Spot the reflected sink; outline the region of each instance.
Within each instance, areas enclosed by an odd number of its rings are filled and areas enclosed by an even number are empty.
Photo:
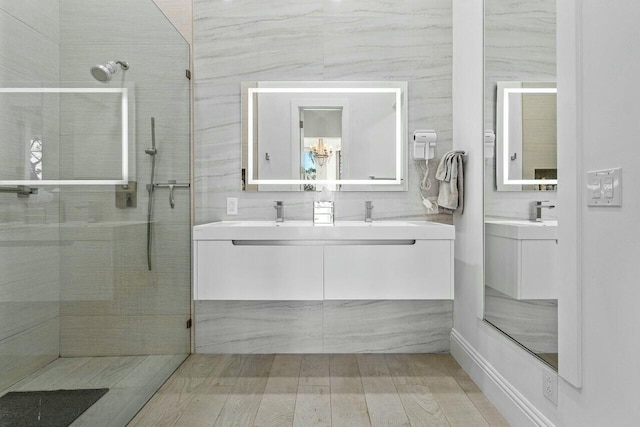
[[[540,222],[523,220],[509,219],[487,219],[485,222],[485,230],[486,234],[509,238],[520,239],[557,239],[557,220],[548,220]]]
[[[333,226],[314,226],[313,221],[287,221],[280,223],[273,221],[224,221],[195,226],[193,236],[194,240],[224,240],[228,239],[241,240],[347,240],[354,239],[358,240],[379,239],[455,239],[455,228],[451,225],[422,221],[376,221],[369,223],[362,221],[336,221]]]

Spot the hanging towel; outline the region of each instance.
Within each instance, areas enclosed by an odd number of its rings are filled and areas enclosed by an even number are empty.
[[[454,150],[445,154],[441,160],[435,176],[439,182],[439,193],[437,203],[445,212],[450,213],[457,212],[462,214],[464,207],[463,201],[464,197],[464,151]]]

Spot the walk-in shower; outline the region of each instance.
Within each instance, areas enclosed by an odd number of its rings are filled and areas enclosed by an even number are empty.
[[[0,67],[0,313],[0,425],[13,425],[8,416],[21,425],[126,425],[190,352],[191,286],[191,192],[177,190],[173,208],[166,200],[165,185],[171,199],[173,181],[190,186],[191,84],[184,71],[190,67],[190,46],[152,0],[128,0],[119,7],[104,7],[104,0],[25,1],[19,10],[0,1],[0,17],[8,30],[0,40],[0,51],[9,49],[15,59]],[[54,412],[41,411],[43,418],[35,421],[19,414],[14,403],[24,395],[25,401],[46,400]],[[162,200],[153,197],[153,192],[135,190],[148,183],[161,192]],[[45,420],[56,411],[65,417]],[[154,130],[150,136],[149,122],[154,117]],[[113,31],[133,26],[136,31]],[[123,189],[130,202],[122,203]],[[148,227],[153,238],[146,244]],[[22,413],[38,414],[33,408]]]
[[[117,71],[118,69],[117,65],[119,65],[121,69],[125,71],[129,69],[129,64],[124,61],[114,61],[110,60],[103,64],[99,64],[91,67],[91,73],[94,78],[100,82],[107,83],[111,81],[113,76]]]

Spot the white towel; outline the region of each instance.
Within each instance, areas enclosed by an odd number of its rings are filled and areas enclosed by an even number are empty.
[[[464,189],[464,151],[455,150],[447,153],[442,158],[435,175],[436,179],[440,181],[439,186],[439,193],[437,201],[438,206],[439,206],[449,213],[457,212],[462,214],[464,207],[463,203]]]

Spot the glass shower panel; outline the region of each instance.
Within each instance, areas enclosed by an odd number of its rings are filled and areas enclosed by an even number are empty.
[[[0,190],[0,397],[8,391],[108,388],[109,392],[84,413],[79,421],[93,426],[108,421],[125,425],[189,353],[191,295],[190,82],[185,73],[190,63],[190,46],[151,0],[115,0],[107,3],[95,0],[60,0],[49,15],[57,21],[53,33],[32,34],[34,25],[24,26],[18,18],[8,28],[13,31],[0,39],[24,45],[25,52],[53,52],[52,57],[37,66],[48,72],[31,74],[17,68],[12,74],[0,66],[0,87],[12,87],[30,77],[28,85],[93,89],[127,89],[127,112],[123,115],[121,93],[104,91],[21,96],[0,92],[0,135],[9,137],[0,139],[0,179],[104,180],[127,174],[127,184],[38,186],[38,193],[20,197]],[[147,263],[148,216],[152,157],[144,151],[152,146],[151,119],[155,120],[156,156],[151,247],[152,270]],[[127,61],[129,69],[117,68],[109,83],[97,82],[90,73],[91,67],[109,61]],[[173,206],[168,202],[172,183],[185,184],[173,191]],[[44,83],[53,68],[60,81]],[[123,134],[128,144],[124,155]],[[122,171],[124,159],[129,165]]]

